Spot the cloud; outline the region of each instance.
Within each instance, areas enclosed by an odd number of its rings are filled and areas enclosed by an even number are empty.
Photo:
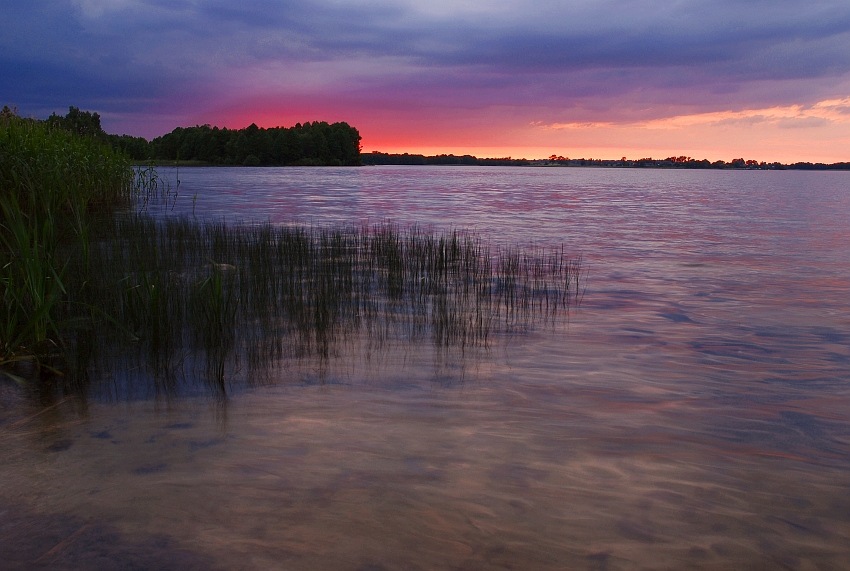
[[[71,4],[79,9],[83,17],[90,19],[99,18],[111,13],[123,12],[137,3],[135,0],[72,0]]]
[[[341,106],[370,101],[375,105],[410,110],[436,108],[473,113],[485,108],[528,109],[522,116],[548,124],[644,122],[733,110],[811,105],[847,95],[838,89],[850,76],[850,5],[844,0],[814,0],[803,7],[789,0],[708,1],[604,0],[475,1],[471,0],[366,0],[356,3],[340,0],[258,0],[248,3],[229,0],[10,0],[3,13],[8,23],[0,40],[0,98],[24,109],[64,108],[71,104],[120,113],[123,100],[126,112],[223,107],[256,97],[278,98],[333,95]],[[731,116],[725,120],[773,120]]]
[[[818,102],[812,106],[812,111],[820,113],[828,113],[841,118],[846,115],[850,116],[850,97],[846,97],[839,99],[832,99]]]
[[[581,130],[596,129],[637,128],[651,130],[680,130],[708,126],[772,124],[785,128],[805,128],[820,127],[832,124],[850,124],[850,97],[842,99],[836,99],[821,101],[809,106],[795,105],[736,111],[719,111],[672,116],[645,121],[625,122],[583,122],[547,123],[536,121],[531,124],[536,128],[551,130]]]

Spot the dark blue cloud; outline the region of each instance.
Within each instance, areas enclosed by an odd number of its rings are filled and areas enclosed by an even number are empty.
[[[660,2],[648,0],[502,2],[380,0],[352,3],[327,0],[258,0],[250,3],[227,0],[8,0],[2,9],[6,23],[0,42],[0,103],[15,103],[23,111],[81,106],[119,111],[124,100],[128,109],[198,105],[198,98],[214,101],[220,83],[248,69],[272,66],[283,69],[333,62],[349,79],[340,89],[363,99],[370,91],[383,100],[396,96],[410,102],[462,106],[471,102],[499,104],[601,107],[636,108],[681,101],[717,107],[726,102],[753,106],[807,96],[814,101],[850,75],[850,5],[844,0],[817,0],[803,4],[786,0]],[[279,77],[274,89],[302,88]],[[241,89],[265,89],[258,83]],[[772,82],[782,88],[765,89]]]

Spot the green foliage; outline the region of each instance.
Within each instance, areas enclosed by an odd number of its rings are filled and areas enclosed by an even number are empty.
[[[86,111],[81,111],[78,107],[71,106],[68,113],[62,118],[54,113],[45,121],[50,125],[70,132],[82,136],[92,137],[101,140],[105,140],[106,134],[102,128],[99,114]]]
[[[150,142],[149,157],[155,160],[174,160],[197,161],[212,164],[258,166],[308,165],[313,166],[360,166],[360,136],[358,131],[346,123],[309,122],[288,128],[280,127],[265,129],[253,124],[241,130],[233,130],[206,125],[187,128],[176,128],[171,132]]]
[[[53,128],[64,130],[76,135],[92,138],[109,145],[112,149],[125,155],[135,161],[143,161],[149,158],[149,142],[141,137],[108,134],[102,129],[100,114],[93,112],[83,111],[76,107],[71,106],[68,113],[64,116],[60,116],[54,113],[44,121]]]
[[[135,137],[128,135],[117,135],[107,134],[106,140],[112,148],[124,154],[134,161],[139,162],[145,161],[149,159],[149,144],[147,140],[141,137]]]
[[[65,285],[67,260],[71,249],[86,259],[91,232],[90,217],[130,203],[135,189],[133,172],[126,158],[91,136],[82,136],[53,123],[22,119],[4,111],[0,116],[0,300],[0,364],[26,359],[44,361],[62,348],[61,330],[67,292]],[[83,123],[91,117],[78,117]]]
[[[147,161],[186,161],[201,164],[221,165],[274,166],[296,165],[305,166],[357,166],[361,164],[359,131],[346,123],[308,122],[290,127],[261,128],[254,124],[239,130],[207,126],[179,127],[168,133],[149,142],[142,137],[108,134],[102,128],[100,115],[71,106],[65,117],[54,114],[44,121],[51,127],[103,142],[137,163]],[[15,110],[4,107],[0,116],[16,116]]]

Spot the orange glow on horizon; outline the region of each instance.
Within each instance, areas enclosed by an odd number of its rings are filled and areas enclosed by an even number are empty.
[[[278,101],[243,101],[204,115],[197,123],[239,129],[254,123],[261,127],[288,127],[309,121],[346,122],[360,131],[363,152],[408,153],[430,156],[443,154],[472,155],[481,158],[545,159],[554,154],[571,158],[618,160],[623,157],[632,160],[650,157],[659,160],[674,156],[688,156],[698,160],[729,161],[738,158],[770,163],[818,162],[831,163],[850,161],[850,97],[826,100],[808,106],[796,105],[758,109],[698,113],[627,122],[544,122],[512,116],[498,120],[492,110],[483,110],[476,118],[456,112],[437,116],[420,115],[353,107],[341,109],[326,102],[291,101],[289,106],[282,108]]]

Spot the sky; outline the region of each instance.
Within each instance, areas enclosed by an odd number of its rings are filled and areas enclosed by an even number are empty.
[[[0,56],[0,104],[15,107],[22,116],[42,118],[67,113],[69,105],[100,114],[106,132],[152,138],[179,127],[207,124],[230,128],[288,126],[307,121],[346,121],[360,131],[364,151],[471,154],[482,157],[544,158],[554,154],[574,158],[633,159],[684,155],[700,159],[833,162],[850,161],[850,3],[845,0],[561,0],[297,0],[4,0]]]

